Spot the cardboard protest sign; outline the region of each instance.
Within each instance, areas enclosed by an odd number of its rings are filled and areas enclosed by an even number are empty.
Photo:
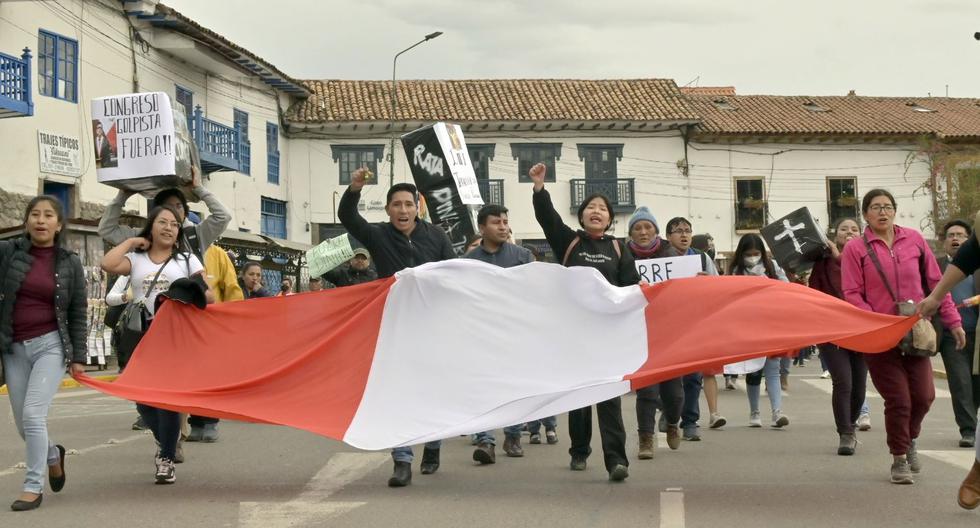
[[[827,249],[828,240],[823,230],[814,219],[808,208],[802,207],[762,228],[761,233],[772,252],[775,259],[784,269],[797,273],[812,269],[813,263],[823,258]]]
[[[666,281],[671,279],[693,277],[702,271],[701,255],[686,255],[682,256],[640,260],[635,261],[635,266],[642,280],[652,284]]]
[[[415,183],[425,200],[426,208],[433,224],[442,227],[447,234],[457,255],[462,255],[465,251],[467,240],[476,233],[472,210],[463,199],[462,192],[466,193],[470,202],[474,202],[465,166],[469,166],[469,174],[473,174],[468,155],[459,156],[460,151],[467,154],[459,126],[449,125],[454,132],[450,133],[444,122],[414,130],[400,137],[409,161]],[[442,144],[444,139],[450,143],[449,149],[444,149]],[[458,176],[463,183],[463,190],[457,182]],[[474,204],[482,204],[482,198]],[[454,166],[457,170],[457,176],[453,172]],[[475,185],[476,180],[474,176],[471,181]],[[458,147],[453,141],[458,141]],[[455,157],[450,161],[449,156]]]
[[[145,193],[151,196],[159,189],[187,185],[191,180],[191,165],[198,165],[196,149],[183,114],[175,112],[168,95],[162,92],[152,92],[105,97],[92,100],[93,143],[98,181],[114,187]]]
[[[324,241],[306,252],[306,259],[310,277],[318,277],[332,270],[341,264],[351,259],[354,255],[353,249],[347,233]]]

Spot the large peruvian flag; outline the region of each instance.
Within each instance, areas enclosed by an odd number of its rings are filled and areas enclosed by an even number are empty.
[[[170,302],[163,307],[123,374],[112,384],[81,377],[80,381],[101,391],[135,401],[201,415],[291,426],[343,441],[358,448],[377,449],[412,444],[506,426],[583,407],[665,379],[755,357],[785,353],[814,343],[833,342],[855,351],[878,352],[889,349],[911,328],[915,319],[870,313],[805,287],[757,277],[695,277],[650,286],[612,287],[595,270],[538,263],[507,269],[462,259],[408,268],[394,277],[348,288],[210,306],[204,311]]]

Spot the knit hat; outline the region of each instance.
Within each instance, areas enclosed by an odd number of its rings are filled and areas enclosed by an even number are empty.
[[[660,231],[659,225],[655,217],[645,205],[637,208],[633,214],[629,219],[628,224],[628,232],[632,231],[633,225],[639,221],[649,221],[656,227],[658,234]]]

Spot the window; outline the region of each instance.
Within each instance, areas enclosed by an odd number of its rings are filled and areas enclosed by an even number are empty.
[[[518,160],[518,181],[527,183],[531,182],[528,173],[531,167],[538,163],[544,163],[547,167],[547,171],[546,182],[556,182],[556,161],[560,160],[562,143],[511,143],[513,159]]]
[[[735,211],[735,227],[737,231],[761,229],[765,224],[767,216],[767,204],[765,200],[763,178],[754,179],[735,179],[736,196]]]
[[[239,172],[246,175],[250,175],[250,145],[248,133],[249,116],[247,112],[236,109],[234,111],[234,128],[238,131],[241,140],[240,165]]]
[[[378,162],[382,159],[384,151],[384,144],[378,145],[331,145],[333,160],[339,164],[339,184],[346,185],[351,184],[351,176],[353,172],[362,167],[367,167],[374,176],[364,182],[368,185],[378,184]]]
[[[271,123],[267,123],[266,133],[267,131],[267,179],[268,183],[279,185],[279,177],[280,155],[278,148],[278,133],[279,129],[278,125]]]
[[[856,178],[828,178],[827,181],[829,224],[826,228],[830,229],[839,220],[843,218],[850,218],[855,219],[859,218],[858,211],[859,202],[856,193]]]
[[[489,180],[489,162],[493,159],[495,151],[495,144],[467,144],[468,153],[475,172],[477,180]]]
[[[193,92],[175,84],[175,89],[176,101],[183,106],[182,110],[186,116],[188,128],[189,131],[193,131],[192,122],[193,124]],[[179,106],[177,111],[180,111]]]
[[[585,179],[617,179],[617,161],[622,159],[623,144],[578,144],[578,152],[580,160],[585,162]]]
[[[73,201],[74,185],[61,183],[50,181],[44,181],[43,186],[43,194],[50,195],[56,197],[62,203],[66,218],[71,218],[75,216],[72,209]]]
[[[39,94],[77,103],[78,47],[77,41],[41,29],[38,36],[38,68]]]
[[[261,234],[272,237],[286,240],[287,236],[286,222],[287,203],[282,201],[262,197],[261,202]]]

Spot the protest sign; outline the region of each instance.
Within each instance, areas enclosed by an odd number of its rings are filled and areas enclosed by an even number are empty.
[[[310,277],[318,277],[332,270],[341,264],[351,259],[355,255],[347,233],[338,236],[324,241],[306,252],[306,259]]]
[[[447,128],[443,133],[437,132],[438,125],[445,125],[439,123],[404,134],[401,138],[412,172],[415,183],[425,200],[426,208],[433,224],[441,227],[447,234],[457,255],[461,255],[465,252],[467,240],[476,233],[472,210],[463,200],[459,186],[451,170],[454,165],[463,173],[462,161],[469,163],[469,157],[450,162],[442,145],[440,134],[444,134],[452,144],[452,140]],[[465,152],[465,145],[462,141],[462,133],[458,126],[453,126],[454,133],[461,148]],[[455,150],[455,145],[451,145],[448,152]],[[470,185],[464,181],[464,188]],[[468,167],[472,174],[472,166]]]
[[[463,204],[472,205],[483,205],[483,201],[471,160],[465,142],[462,130],[458,125],[439,122],[433,126],[449,170],[452,176]]]
[[[681,256],[639,260],[634,262],[641,279],[651,284],[657,283],[676,278],[683,278],[695,276],[702,271],[702,264],[700,255],[687,255]]]
[[[38,130],[39,166],[41,172],[68,176],[76,178],[82,176],[81,151],[80,140],[76,137]]]
[[[196,163],[196,148],[187,129],[185,116],[175,113],[168,95],[162,92],[152,92],[105,97],[92,100],[93,143],[98,181],[116,187],[138,192],[148,192],[170,187],[179,187],[191,182],[190,166]]]
[[[813,263],[824,257],[827,247],[828,240],[823,231],[814,219],[808,208],[804,207],[794,211],[789,214],[762,228],[760,232],[771,250],[777,263],[786,270],[798,273],[812,269]]]

